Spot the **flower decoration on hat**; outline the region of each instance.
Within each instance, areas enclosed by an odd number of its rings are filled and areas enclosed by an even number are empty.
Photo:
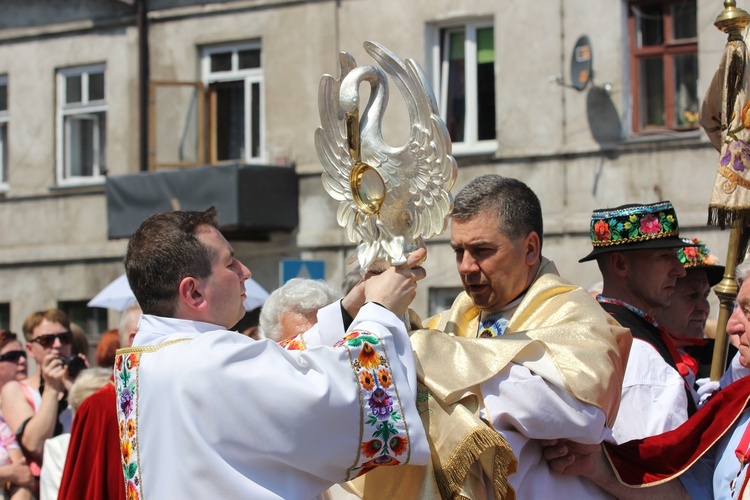
[[[702,241],[697,238],[693,238],[689,240],[697,246],[679,248],[677,251],[678,258],[685,268],[690,268],[698,266],[709,266],[718,265],[719,261],[714,255],[710,253],[710,249]]]
[[[639,241],[676,236],[679,232],[677,220],[671,203],[665,202],[647,206],[642,205],[619,209],[595,211],[591,221],[591,239],[594,246],[605,246],[632,243]]]
[[[590,223],[590,238],[594,249],[578,262],[584,262],[593,260],[606,253],[642,249],[654,249],[677,248],[695,246],[693,242],[679,237],[679,226],[676,213],[670,201],[663,201],[645,205],[639,204],[628,204],[613,208],[593,210]]]

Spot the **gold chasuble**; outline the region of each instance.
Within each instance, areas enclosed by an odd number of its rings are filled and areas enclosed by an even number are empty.
[[[500,373],[512,361],[526,366],[551,384],[559,386],[584,403],[597,407],[605,413],[608,427],[613,425],[618,409],[624,372],[632,339],[630,332],[612,319],[586,291],[557,276],[554,264],[543,258],[541,269],[513,315],[504,334],[494,338],[476,338],[480,313],[466,293],[460,293],[450,310],[424,321],[425,328],[412,333],[411,341],[416,358],[419,384],[418,407],[431,446],[431,464],[427,466],[381,467],[344,487],[366,499],[421,498],[486,498],[489,491],[496,498],[515,498],[515,493],[508,482],[508,476],[516,471],[517,462],[505,438],[478,416],[484,404],[479,385]]]

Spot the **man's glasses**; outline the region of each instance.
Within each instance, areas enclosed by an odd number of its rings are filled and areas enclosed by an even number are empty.
[[[26,352],[22,350],[15,350],[13,351],[9,351],[1,355],[0,356],[0,362],[6,361],[14,363],[18,363],[21,358],[26,358],[27,356]]]
[[[55,334],[49,334],[41,335],[33,339],[28,342],[37,343],[45,349],[50,348],[54,345],[55,339],[59,340],[61,344],[68,345],[72,343],[72,332],[67,331]]]

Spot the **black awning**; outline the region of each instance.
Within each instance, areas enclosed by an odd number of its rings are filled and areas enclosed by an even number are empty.
[[[275,231],[292,231],[298,226],[298,185],[296,172],[292,166],[225,165],[182,169],[159,172],[145,172],[129,175],[108,177],[106,184],[106,193],[108,216],[108,235],[110,239],[130,237],[143,221],[149,216],[162,211],[179,210],[204,210],[213,205],[219,210],[221,231],[235,239],[266,239],[269,233]]]

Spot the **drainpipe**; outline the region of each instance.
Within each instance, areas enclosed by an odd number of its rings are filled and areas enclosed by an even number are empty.
[[[139,169],[144,172],[149,170],[149,131],[148,127],[149,123],[149,83],[150,79],[149,66],[149,53],[147,7],[147,0],[136,0],[136,22],[138,34],[138,56],[139,118]]]

